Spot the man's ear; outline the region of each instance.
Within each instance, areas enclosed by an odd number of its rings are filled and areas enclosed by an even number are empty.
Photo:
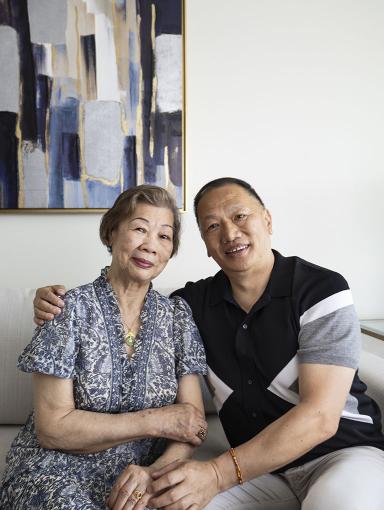
[[[268,209],[265,209],[264,212],[264,216],[266,223],[266,224],[268,231],[268,232],[271,236],[273,232],[272,227],[272,218],[271,214]]]

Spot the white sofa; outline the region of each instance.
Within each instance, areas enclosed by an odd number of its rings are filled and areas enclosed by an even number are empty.
[[[17,370],[16,365],[18,356],[32,337],[34,326],[32,318],[32,301],[35,289],[0,289],[0,344],[1,348],[0,365],[0,479],[4,469],[6,453],[21,424],[24,423],[32,407],[32,392],[30,375]],[[384,415],[384,342],[368,338],[364,343],[360,373],[362,379],[368,385],[369,393],[379,404]],[[213,456],[228,448],[228,444],[218,419],[215,413],[212,401],[203,384],[204,398],[209,426],[208,439],[195,455],[198,459],[205,459]]]

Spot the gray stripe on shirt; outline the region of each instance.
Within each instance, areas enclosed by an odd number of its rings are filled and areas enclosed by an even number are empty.
[[[304,325],[300,330],[298,339],[299,343],[298,358],[299,356],[299,363],[314,363],[344,366],[356,369],[358,368],[361,346],[361,338],[360,327],[355,310],[353,305],[349,305]]]

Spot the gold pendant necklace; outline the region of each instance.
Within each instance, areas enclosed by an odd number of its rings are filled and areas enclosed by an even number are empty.
[[[136,336],[131,330],[129,330],[125,337],[125,342],[128,347],[134,347]]]
[[[135,344],[137,333],[136,335],[133,331],[134,326],[137,321],[139,317],[138,315],[130,327],[121,316],[124,327],[124,341],[127,347],[133,349]]]

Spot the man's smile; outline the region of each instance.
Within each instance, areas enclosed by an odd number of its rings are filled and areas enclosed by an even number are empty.
[[[226,250],[225,251],[225,255],[234,256],[239,255],[243,253],[248,249],[250,245],[248,244],[240,244]]]

